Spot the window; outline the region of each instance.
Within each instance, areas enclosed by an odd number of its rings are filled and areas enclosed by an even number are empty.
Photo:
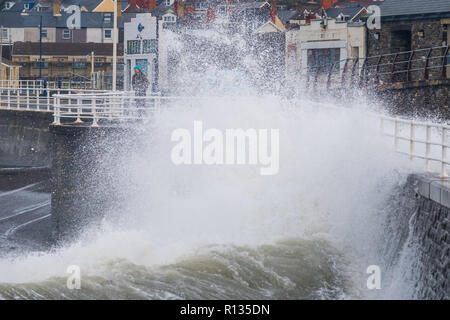
[[[95,58],[94,66],[97,67],[102,67],[104,65],[105,61],[105,59],[103,58]]]
[[[112,37],[112,30],[108,29],[104,30],[104,38],[107,39],[111,39]]]
[[[72,66],[73,69],[85,69],[87,66],[86,59],[76,59],[78,60],[74,60]]]
[[[104,18],[104,23],[110,23],[112,20],[112,13],[104,13],[103,20]]]
[[[174,22],[176,21],[175,16],[171,15],[168,15],[163,17],[164,22]]]
[[[172,4],[172,0],[165,0],[165,5],[167,6],[171,6]]]
[[[141,47],[141,41],[139,40],[129,40],[127,43],[127,53],[130,54],[140,54],[141,52],[140,45]]]
[[[64,67],[65,63],[65,59],[63,58],[58,58],[56,63],[56,67]]]
[[[308,49],[308,58],[307,63],[308,67],[311,72],[329,72],[331,67],[335,66],[332,71],[339,71],[340,69],[339,60],[340,62],[340,48],[330,48],[326,49]]]
[[[51,8],[49,4],[40,3],[37,8],[37,11],[40,12],[49,12]]]
[[[149,53],[156,53],[157,45],[157,41],[154,39],[150,40],[144,40],[143,43],[143,52],[144,54]]]
[[[71,39],[71,34],[70,29],[64,29],[63,32],[63,39]]]
[[[397,30],[391,30],[390,37],[391,35],[391,42],[390,40],[391,49],[391,53],[395,53],[399,52],[410,51],[411,49],[411,28],[408,26],[404,26],[400,25]]]
[[[46,29],[42,29],[41,36],[43,38],[47,38],[48,36],[48,30]]]
[[[1,40],[8,40],[8,29],[2,29],[1,32],[0,36]]]
[[[41,64],[42,69],[46,69],[48,68],[48,64],[47,59],[42,59],[40,63],[40,59],[36,59],[34,60],[37,62],[33,63],[33,68],[39,69]]]

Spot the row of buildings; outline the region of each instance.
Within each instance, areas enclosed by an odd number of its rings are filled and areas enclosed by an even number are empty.
[[[182,68],[200,69],[201,58],[238,69],[241,57],[232,44],[218,48],[206,31],[211,30],[230,36],[238,34],[245,41],[246,50],[261,67],[263,75],[258,75],[263,85],[268,83],[266,78],[295,80],[320,66],[334,66],[338,71],[343,69],[346,59],[352,58],[362,63],[366,57],[437,47],[442,48],[444,55],[448,55],[450,16],[450,0],[300,0],[296,1],[220,0],[130,0],[118,2],[119,13],[117,34],[119,63],[118,71],[123,75],[125,89],[130,89],[129,82],[134,64],[140,64],[154,84],[154,90],[169,91],[171,87],[179,86],[180,76],[177,72]],[[41,77],[52,79],[61,78],[75,78],[88,79],[99,73],[111,74],[113,30],[113,0],[57,0],[51,1],[12,0],[0,2],[0,22],[2,53],[1,65],[19,66],[21,79]],[[187,43],[181,53],[175,44],[180,42]],[[191,61],[189,66],[179,64],[181,59]],[[407,59],[409,54],[401,55],[397,59]],[[243,70],[251,75],[255,70]]]

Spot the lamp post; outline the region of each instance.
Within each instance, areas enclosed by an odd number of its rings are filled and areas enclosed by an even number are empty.
[[[2,80],[2,76],[3,74],[1,70],[2,70],[2,63],[3,57],[2,59],[3,49],[3,25],[1,25],[0,28],[0,80]],[[6,67],[5,69],[5,74],[6,72]]]
[[[91,78],[94,73],[94,51],[92,51],[91,54]]]
[[[117,1],[119,0],[113,0],[114,4],[114,14],[113,35],[113,61],[112,82],[112,91],[116,91],[117,70],[117,17],[118,13],[117,6]]]
[[[40,45],[39,50],[40,50],[39,67],[39,79],[42,79],[42,14],[40,17],[40,24],[39,28],[40,32]]]

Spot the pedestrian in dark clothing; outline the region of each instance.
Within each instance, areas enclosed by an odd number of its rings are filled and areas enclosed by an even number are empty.
[[[139,65],[137,65],[133,68],[135,73],[132,78],[132,85],[135,92],[135,96],[140,97],[145,97],[147,89],[148,89],[149,83],[148,79],[142,71]],[[139,115],[142,115],[144,111],[143,111],[145,107],[145,98],[137,98],[136,101],[136,107],[137,105]]]

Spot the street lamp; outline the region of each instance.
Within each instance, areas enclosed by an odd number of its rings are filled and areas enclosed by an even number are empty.
[[[39,30],[40,34],[39,47],[40,56],[39,61],[39,80],[43,79],[42,78],[42,15],[40,15],[40,21]]]
[[[117,70],[117,15],[118,17],[117,2],[119,0],[113,0],[114,4],[114,15],[113,20],[114,18],[113,33],[113,60],[112,89],[114,91],[116,91]]]

